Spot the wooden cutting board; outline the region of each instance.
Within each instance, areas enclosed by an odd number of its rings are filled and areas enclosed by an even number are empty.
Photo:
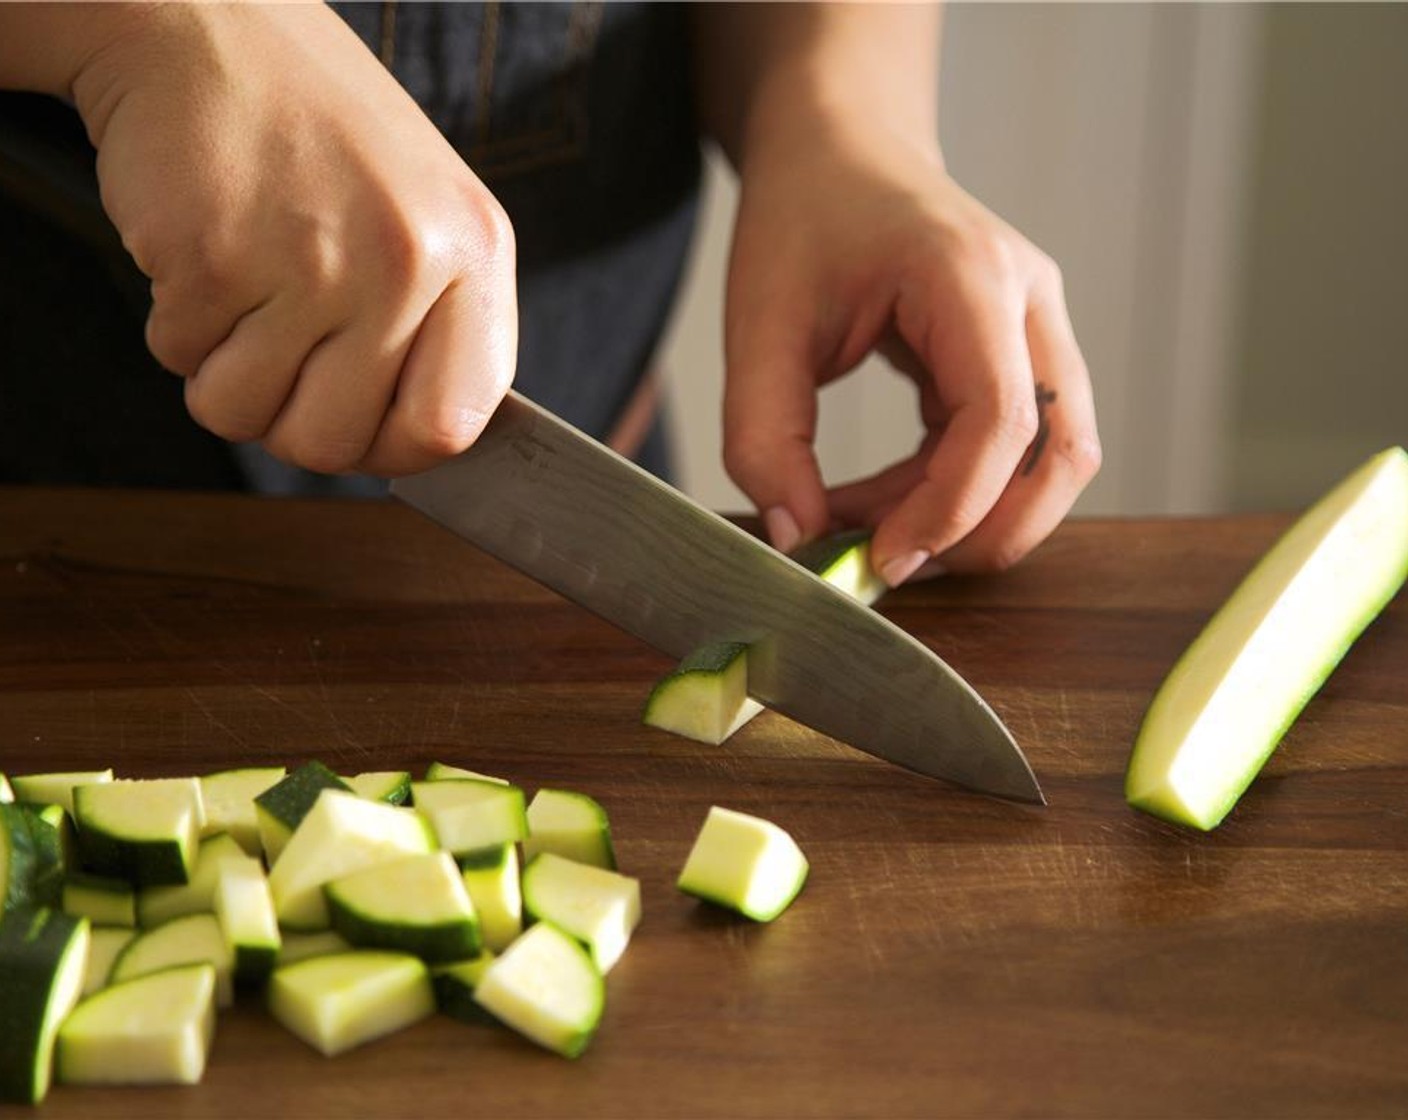
[[[137,777],[319,759],[340,770],[412,768],[440,759],[537,786],[580,788],[608,808],[623,869],[642,879],[645,917],[625,958],[609,978],[606,1018],[592,1048],[576,1063],[557,1059],[505,1031],[435,1019],[337,1060],[324,1060],[269,1019],[254,996],[221,1018],[207,1079],[196,1089],[53,1089],[43,1116],[328,1116],[1382,1116],[1408,1113],[1408,611],[1401,599],[1372,627],[1290,733],[1259,781],[1218,832],[1195,835],[1130,811],[1121,798],[1122,773],[1142,711],[1172,662],[1286,519],[1072,521],[1022,567],[995,577],[944,580],[892,594],[879,608],[946,658],[986,696],[1023,745],[1051,803],[1044,810],[986,799],[889,767],[769,713],[717,749],[642,727],[640,705],[669,660],[391,504],[0,489],[0,771],[107,767]],[[806,892],[776,924],[760,927],[695,904],[672,887],[696,829],[713,803],[768,816],[794,833],[813,863]]]

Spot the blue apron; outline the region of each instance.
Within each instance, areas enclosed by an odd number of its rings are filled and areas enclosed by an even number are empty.
[[[690,89],[686,6],[624,3],[334,4],[498,198],[514,224],[518,253],[520,340],[515,388],[588,432],[605,439],[647,370],[680,280],[697,210],[700,162]],[[236,489],[289,493],[379,493],[380,480],[315,475],[280,464],[253,446],[232,447],[194,425],[184,410],[180,381],[159,368],[144,349],[147,284],[116,246],[115,235],[96,207],[91,151],[72,110],[48,98],[0,93],[0,482]],[[649,468],[668,476],[668,450],[658,420],[636,457]]]

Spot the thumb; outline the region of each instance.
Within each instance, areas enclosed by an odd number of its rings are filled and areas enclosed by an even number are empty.
[[[724,463],[728,474],[758,508],[772,546],[786,553],[827,531],[829,514],[823,482],[813,448],[817,415],[817,382],[806,356],[806,347],[766,333],[776,328],[770,326],[751,333],[742,332],[731,347],[725,382],[724,419]]]

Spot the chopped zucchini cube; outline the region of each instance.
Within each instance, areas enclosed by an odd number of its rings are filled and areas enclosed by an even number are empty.
[[[11,912],[0,919],[0,1053],[0,1100],[31,1104],[44,1100],[52,1079],[54,1049],[57,1032],[79,999],[84,981],[90,940],[90,922],[44,908]]]
[[[554,789],[539,789],[527,807],[527,817],[529,834],[523,842],[524,857],[529,859],[540,852],[549,851],[577,862],[612,870],[617,868],[607,815],[600,804],[586,794]]]
[[[533,858],[523,873],[523,892],[525,911],[531,918],[550,922],[585,944],[597,969],[605,975],[615,965],[624,951],[641,916],[639,881],[609,870],[578,863],[546,851]]]
[[[808,873],[808,862],[791,836],[777,825],[757,817],[715,806],[711,808],[690,852],[677,883],[679,890],[762,922],[771,921],[781,914],[799,894]]]
[[[583,1053],[598,1028],[604,1008],[605,987],[602,975],[582,945],[573,937],[546,921],[532,926],[486,969],[474,989],[474,1000],[497,1019],[539,1045],[572,1059]]]
[[[317,957],[278,968],[271,977],[268,994],[269,1008],[276,1019],[295,1035],[326,1056],[334,1056],[411,1025],[431,1015],[435,1009],[435,997],[426,964],[414,956],[386,951],[359,950],[335,955]]]

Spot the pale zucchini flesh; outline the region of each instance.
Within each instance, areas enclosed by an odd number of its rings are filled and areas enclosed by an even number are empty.
[[[206,811],[206,824],[202,834],[206,838],[221,833],[229,834],[249,856],[261,856],[262,850],[255,799],[288,776],[286,768],[279,766],[236,769],[203,776],[200,780]]]
[[[351,951],[354,947],[335,931],[329,929],[315,932],[301,932],[281,930],[281,944],[275,967],[280,967],[316,957]]]
[[[460,961],[478,954],[481,945],[477,915],[453,857],[446,851],[404,857],[362,870],[327,883],[325,894],[333,928],[354,946],[408,952],[430,963]]]
[[[677,881],[679,890],[761,922],[774,921],[793,901],[803,888],[809,869],[808,862],[793,838],[776,824],[752,815],[716,806],[710,808]]]
[[[232,1006],[234,998],[233,977],[234,959],[218,920],[213,914],[191,914],[141,933],[128,944],[113,962],[108,984],[113,985],[178,966],[194,964],[209,964],[214,970],[216,982],[216,1003],[221,1008]]]
[[[502,785],[510,784],[506,779],[433,760],[428,766],[425,775],[425,780],[432,781],[463,779],[486,781]]]
[[[227,861],[248,858],[244,847],[229,833],[221,833],[204,838],[199,845],[189,881],[183,884],[146,887],[137,891],[136,914],[138,924],[144,928],[150,928],[175,918],[194,913],[214,913],[214,893],[221,865]]]
[[[435,998],[427,966],[413,955],[375,950],[361,950],[310,959],[276,969],[270,980],[267,1002],[274,1017],[295,1035],[326,1056],[334,1056],[418,1022],[435,1012]]]
[[[480,779],[440,779],[412,784],[412,799],[416,809],[430,824],[440,847],[457,855],[524,840],[528,833],[525,798],[522,789],[513,785]]]
[[[107,986],[113,964],[122,951],[137,935],[137,930],[129,928],[93,926],[91,930],[90,941],[82,993],[85,997],[92,994]]]
[[[178,884],[188,882],[205,819],[200,783],[197,778],[166,778],[158,779],[130,779],[76,786],[73,795],[79,854],[84,868],[96,874],[125,879],[138,885]]]
[[[603,975],[609,972],[622,955],[641,917],[640,888],[638,880],[615,872],[583,864],[546,852],[535,856],[526,866],[523,877],[524,913],[531,918],[551,923],[582,942],[587,948],[596,967]]]
[[[11,775],[10,782],[16,800],[28,803],[61,805],[68,814],[74,815],[73,789],[80,785],[111,782],[115,779],[111,768],[94,771],[78,771],[23,775]]]
[[[263,980],[275,966],[281,946],[281,936],[263,865],[251,856],[242,859],[225,861],[220,865],[213,899],[215,916],[222,932],[232,964],[235,981],[245,983],[256,983]]]
[[[474,990],[475,1001],[498,1020],[543,1047],[571,1059],[581,1055],[599,1027],[604,1007],[605,987],[602,975],[584,948],[575,938],[546,921],[532,926],[486,969]]]
[[[402,805],[409,800],[412,778],[408,771],[375,771],[361,773],[343,779],[349,788],[359,796],[369,800],[379,801],[394,805]]]
[[[523,842],[523,853],[526,860],[541,852],[549,851],[569,859],[610,870],[616,869],[616,861],[607,814],[601,805],[591,797],[578,792],[545,788],[537,791],[527,808],[528,835]]]
[[[523,926],[520,862],[517,845],[505,844],[457,857],[462,879],[477,914],[482,944],[488,949],[499,953],[521,934]]]
[[[1206,830],[1215,827],[1236,804],[1299,714],[1361,633],[1391,599],[1408,576],[1408,454],[1398,447],[1374,456],[1305,512],[1259,561],[1181,657],[1153,699],[1137,737],[1126,774],[1125,795],[1131,805],[1172,822]]]
[[[0,773],[0,803],[12,803],[15,799],[13,791],[7,777],[4,773]]]
[[[321,763],[315,761],[304,764],[255,798],[255,812],[261,845],[269,867],[275,866],[291,835],[325,790],[351,791],[346,782]]]
[[[62,908],[71,915],[88,918],[96,925],[131,927],[136,925],[135,891],[128,881],[80,873],[70,873],[64,883],[62,895]]]
[[[195,1084],[202,1078],[215,1028],[216,972],[209,964],[196,964],[170,968],[111,986],[81,1002],[59,1031],[56,1061],[58,1077],[63,1083],[87,1085],[134,1085]]]

